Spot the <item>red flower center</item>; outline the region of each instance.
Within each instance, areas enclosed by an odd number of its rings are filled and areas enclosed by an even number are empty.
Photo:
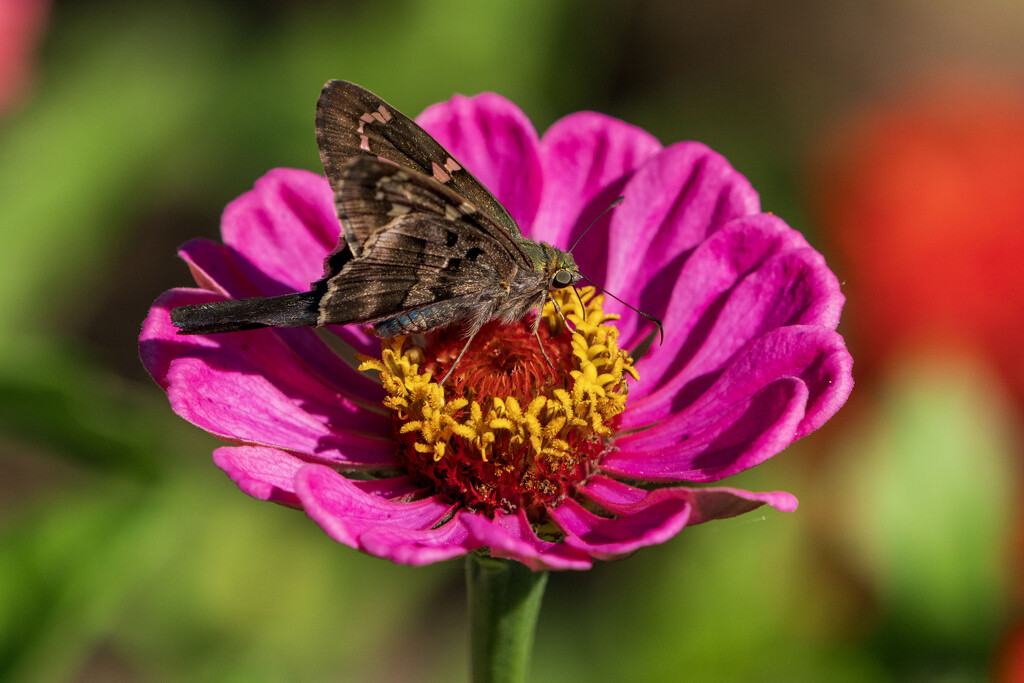
[[[541,522],[545,508],[572,494],[573,487],[586,479],[607,448],[626,400],[625,374],[635,376],[631,359],[617,347],[617,330],[603,323],[616,318],[602,313],[600,298],[585,290],[586,311],[581,313],[574,295],[555,296],[575,332],[568,331],[550,303],[538,332],[542,348],[532,330],[532,321],[511,324],[489,323],[480,330],[443,388],[431,379],[445,376],[466,342],[457,328],[429,333],[418,346],[406,339],[386,340],[382,361],[367,359],[362,367],[378,369],[389,395],[384,403],[395,411],[399,456],[409,473],[424,482],[430,490],[477,512],[525,510],[532,521]]]
[[[520,508],[537,513],[565,496],[572,485],[586,479],[588,463],[599,456],[605,446],[600,440],[582,440],[575,432],[569,442],[571,453],[561,457],[536,457],[516,432],[501,430],[490,446],[488,459],[482,459],[474,445],[463,439],[452,439],[447,455],[436,463],[429,454],[418,453],[409,443],[401,450],[409,471],[431,481],[436,490],[474,510],[488,512],[501,509],[507,512]],[[540,340],[553,367],[549,366],[528,324],[519,323],[508,325],[492,322],[483,327],[449,379],[454,395],[476,400],[498,397],[513,397],[520,406],[528,406],[535,397],[556,387],[569,391],[573,382],[570,372],[574,369],[569,331],[553,336],[546,325],[540,329]],[[453,331],[445,330],[425,346],[424,368],[442,378],[464,345],[464,339]]]

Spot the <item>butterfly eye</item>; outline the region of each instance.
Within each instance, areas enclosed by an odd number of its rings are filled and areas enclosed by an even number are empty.
[[[563,288],[571,284],[573,280],[572,275],[567,269],[561,269],[555,273],[552,279],[552,286],[555,288]]]

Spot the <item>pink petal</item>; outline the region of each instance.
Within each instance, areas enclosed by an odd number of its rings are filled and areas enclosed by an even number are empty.
[[[714,481],[752,467],[777,454],[793,441],[804,412],[808,392],[804,384],[792,378],[785,378],[772,383],[741,402],[723,405],[713,415],[710,424],[692,424],[684,420],[676,420],[652,434],[643,433],[636,441],[625,444],[602,463],[601,471],[653,481]],[[678,433],[686,426],[693,426],[692,431]],[[651,444],[672,444],[657,448]]]
[[[841,336],[834,332],[824,332],[820,347],[821,351],[817,362],[810,364],[803,368],[800,377],[809,389],[808,405],[803,419],[797,429],[794,439],[800,439],[818,429],[844,405],[852,391],[854,383],[852,373],[853,360]]]
[[[454,517],[437,527],[426,529],[412,529],[393,527],[379,527],[361,534],[359,539],[361,548],[369,554],[403,564],[418,566],[447,560],[462,556],[479,547],[479,543],[472,539],[464,523],[465,511],[459,511]]]
[[[294,507],[301,507],[299,499],[295,494],[295,478],[298,472],[308,461],[279,449],[255,446],[228,447],[217,448],[213,454],[215,464],[227,473],[243,492],[258,499],[269,500]],[[423,489],[415,484],[407,475],[376,480],[353,480],[353,484],[365,493],[388,499],[405,498],[423,495]]]
[[[230,203],[224,212],[221,231],[224,244],[238,253],[237,265],[247,279],[257,284],[263,296],[310,290],[310,284],[323,276],[323,260],[337,245],[341,228],[335,212],[332,192],[324,176],[294,169],[273,169],[258,180],[254,188]]]
[[[669,146],[638,168],[621,192],[625,200],[612,212],[607,244],[598,244],[590,232],[580,245],[579,251],[595,250],[607,256],[607,272],[587,272],[588,276],[622,299],[650,314],[662,316],[688,254],[728,221],[759,212],[759,199],[748,181],[721,156],[699,143],[685,142]],[[625,315],[618,325],[623,340],[631,340],[641,319],[620,303],[607,298],[605,310]]]
[[[197,354],[190,358],[182,358],[172,364],[169,379],[168,397],[175,412],[197,426],[226,441],[271,446],[305,453],[324,461],[348,467],[378,468],[394,465],[394,441],[334,429],[301,408],[292,400],[258,375],[259,367],[237,361],[224,371],[211,371],[208,364],[217,356],[205,358]]]
[[[214,451],[214,460],[249,496],[297,507],[305,507],[311,516],[326,529],[332,528],[343,537],[331,536],[349,545],[343,538],[359,537],[355,546],[373,555],[404,564],[419,565],[450,559],[464,554],[474,548],[466,545],[469,534],[456,517],[436,528],[412,528],[388,525],[388,517],[381,516],[384,526],[369,525],[369,530],[353,532],[354,524],[339,521],[336,517],[349,515],[352,506],[362,510],[364,519],[360,523],[365,525],[367,516],[372,519],[374,510],[399,508],[405,513],[411,511],[410,504],[388,499],[415,495],[421,492],[407,476],[373,481],[350,481],[331,471],[316,465],[304,470],[309,463],[277,449],[257,447],[224,447]],[[437,506],[418,503],[418,512]],[[295,491],[304,485],[302,498]],[[301,469],[303,485],[297,484]],[[325,523],[320,523],[323,518],[331,518]]]
[[[214,450],[213,457],[215,464],[227,473],[243,492],[257,499],[267,500],[294,507],[300,507],[298,497],[294,495],[294,478],[300,468],[308,463],[279,449],[250,446],[240,447],[222,447]]]
[[[318,465],[307,465],[300,470],[295,478],[296,493],[308,515],[323,528],[331,538],[346,545],[383,557],[411,564],[423,564],[464,554],[470,548],[465,545],[469,535],[459,528],[460,522],[452,520],[437,526],[453,512],[453,506],[437,497],[405,502],[387,500],[376,495],[367,493],[329,467]]]
[[[490,548],[490,554],[495,557],[517,560],[535,571],[549,570],[588,569],[592,566],[592,561],[585,553],[560,543],[545,541],[536,536],[523,511],[520,510],[513,514],[496,513],[493,520],[478,514],[465,514],[464,522],[472,536],[479,544]]]
[[[226,298],[246,298],[260,296],[272,296],[271,291],[262,290],[259,283],[252,281],[241,268],[242,258],[233,250],[220,244],[203,239],[195,239],[187,242],[179,249],[178,255],[185,262],[198,286],[209,291],[221,294]]]
[[[365,493],[372,494],[390,500],[409,500],[421,498],[429,494],[428,488],[418,484],[410,476],[402,475],[380,479],[363,480],[357,479],[349,480],[358,488]]]
[[[179,257],[186,263],[194,280],[199,287],[208,291],[220,294],[225,298],[246,298],[260,295],[254,284],[247,280],[233,264],[234,253],[222,245],[205,239],[194,239],[185,243],[178,251]]]
[[[177,329],[170,323],[169,310],[181,302],[198,302],[212,298],[208,293],[192,289],[177,288],[163,292],[151,307],[143,323],[139,341],[140,357],[145,368],[161,388],[166,391],[168,386],[167,375],[171,363],[177,358],[181,342],[185,342],[187,338],[177,336]]]
[[[486,93],[472,97],[457,96],[446,102],[429,106],[416,121],[488,188],[505,207],[525,232],[532,225],[540,199],[542,178],[538,136],[532,123],[515,104],[496,94]]]
[[[810,398],[817,404],[824,400],[828,409],[838,409],[852,388],[849,370],[852,363],[841,336],[829,329],[820,326],[794,325],[773,330],[745,347],[731,358],[724,369],[695,378],[684,391],[678,391],[664,404],[639,400],[634,408],[627,404],[622,423],[622,429],[633,429],[653,425],[644,431],[649,438],[661,433],[669,423],[702,422],[716,415],[723,406],[731,406],[777,379],[795,378],[808,384]]]
[[[641,547],[663,543],[673,537],[686,526],[690,510],[686,501],[668,497],[631,515],[609,519],[597,516],[572,499],[568,499],[549,512],[567,536],[562,541],[568,546],[580,550],[597,559],[611,560],[633,552]]]
[[[792,512],[798,507],[796,497],[784,492],[756,493],[726,487],[704,488],[672,487],[647,491],[597,474],[580,492],[601,507],[620,515],[629,515],[661,503],[668,498],[685,500],[690,510],[686,525],[690,526],[712,520],[737,516],[767,503],[782,512]]]
[[[342,395],[322,383],[269,329],[214,335],[176,335],[168,316],[168,307],[178,304],[199,302],[212,296],[197,290],[173,290],[159,298],[146,321],[140,341],[141,356],[155,379],[166,389],[173,408],[182,417],[226,440],[279,447],[310,454],[325,460],[353,466],[379,467],[393,462],[395,445],[391,437],[391,421],[386,414],[371,412],[359,397]]]
[[[642,412],[649,423],[668,414],[664,400],[695,379],[719,373],[729,359],[745,344],[780,325],[817,324],[834,329],[844,299],[835,276],[828,270],[821,255],[809,247],[799,234],[771,215],[757,215],[731,222],[696,249],[683,266],[664,313],[656,310],[655,315],[664,315],[667,343],[654,346],[639,366],[641,380],[632,393],[633,409]],[[644,296],[641,301],[656,306]]]
[[[350,481],[330,468],[310,463],[277,449],[257,447],[225,447],[215,450],[214,460],[248,495],[304,509],[335,540],[377,556],[405,564],[420,565],[458,557],[475,548],[458,516],[434,528],[435,522],[447,514],[451,506],[430,498],[407,503],[402,501],[423,492],[407,476],[374,481]]]
[[[711,488],[690,489],[693,499],[693,510],[690,521],[692,525],[716,519],[723,519],[740,515],[767,504],[782,512],[793,512],[798,506],[798,501],[794,496],[786,492],[775,492],[755,493],[733,488],[717,487]]]
[[[660,142],[646,131],[614,118],[591,112],[578,112],[559,120],[543,135],[540,152],[544,175],[543,195],[530,235],[532,239],[568,248],[579,234],[619,195],[630,174],[661,149]],[[576,259],[584,274],[603,270],[605,253],[599,246],[593,249],[582,248]],[[592,245],[605,245],[608,217],[595,226],[584,241]]]
[[[651,427],[617,438],[618,449],[602,462],[602,470],[641,479],[703,481],[715,480],[755,465],[782,450],[789,443],[817,428],[844,403],[852,388],[850,357],[839,334],[817,326],[794,326],[776,330],[746,347],[697,399],[680,393],[676,414]],[[622,428],[636,424],[627,407]]]

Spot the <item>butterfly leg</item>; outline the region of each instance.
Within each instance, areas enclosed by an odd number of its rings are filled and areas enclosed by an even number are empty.
[[[554,368],[553,364],[546,353],[544,346],[541,340],[539,335],[538,326],[534,325],[534,335],[537,340],[538,344],[543,356],[549,367]]]
[[[572,331],[572,329],[569,324],[557,300],[553,298],[549,300],[551,300],[558,315],[561,319],[567,330]]]
[[[553,364],[547,355],[543,344],[539,335],[539,328],[543,315],[544,306],[548,298],[547,293],[545,292],[540,304],[533,322],[533,333],[537,341],[542,354],[549,367],[554,368]]]
[[[443,386],[448,378],[449,378],[459,363],[471,344],[479,328],[477,328],[470,334],[466,343],[456,358],[454,362],[448,371],[439,383],[439,385]]]

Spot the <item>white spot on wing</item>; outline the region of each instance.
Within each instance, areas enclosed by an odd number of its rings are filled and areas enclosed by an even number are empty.
[[[447,171],[452,172],[462,170],[462,168],[452,157],[448,157],[444,166]]]
[[[370,150],[368,139],[367,135],[360,135],[360,149],[369,152]]]
[[[383,122],[387,122],[393,118],[389,111],[383,106],[385,105],[380,105],[378,109],[379,114]]]

